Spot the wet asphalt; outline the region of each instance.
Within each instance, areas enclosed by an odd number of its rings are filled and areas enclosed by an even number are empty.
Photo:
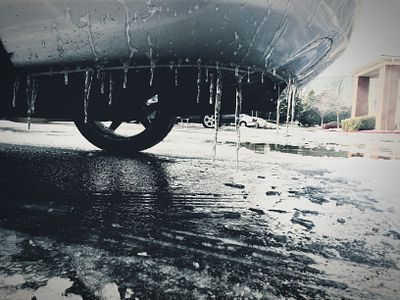
[[[72,283],[64,295],[77,295],[85,299],[115,299],[119,297],[129,299],[231,299],[235,298],[262,299],[288,298],[303,299],[343,299],[373,298],[377,295],[395,299],[398,290],[384,285],[398,281],[398,232],[389,228],[372,230],[371,235],[384,236],[386,240],[376,248],[369,247],[363,239],[334,237],[315,234],[313,218],[322,213],[318,210],[265,208],[251,202],[251,190],[245,182],[237,182],[220,176],[224,165],[216,168],[210,160],[182,158],[145,152],[134,156],[117,156],[101,151],[7,144],[0,144],[0,234],[2,242],[0,249],[0,274],[7,276],[23,274],[23,282],[10,287],[3,284],[0,290],[2,297],[9,297],[19,290],[34,291],[46,285],[51,278],[68,278]],[[329,189],[341,182],[322,183],[318,186],[296,189],[296,184],[302,177],[291,173],[289,190],[283,197],[282,186],[270,184],[269,177],[280,176],[275,168],[263,173],[249,165],[244,167],[248,181],[262,187],[266,199],[274,198],[278,203],[290,199],[304,199],[319,207],[331,203],[337,206],[346,205],[334,198],[335,191]],[[356,205],[361,214],[368,215],[369,211],[375,211],[376,199],[366,199]],[[103,288],[110,284],[117,287],[119,295],[113,294],[107,298]],[[335,276],[321,266],[329,266],[349,273]],[[374,283],[382,287],[368,291],[364,289],[369,283],[369,277],[375,276]],[[303,172],[304,177],[321,178],[320,171]],[[335,227],[350,221],[333,216]],[[388,257],[381,250],[385,248],[394,255]],[[287,231],[281,230],[281,226],[290,226]],[[288,222],[278,220],[283,215]]]

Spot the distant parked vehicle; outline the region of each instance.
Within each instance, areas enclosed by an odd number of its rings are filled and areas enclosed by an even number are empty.
[[[334,122],[330,122],[325,124],[324,124],[322,128],[325,129],[334,129],[339,128],[341,127],[340,123],[338,126],[338,123]]]
[[[241,114],[240,116],[239,125],[242,126],[248,127],[261,128],[266,127],[267,123],[265,120],[259,117],[253,117],[246,114]]]

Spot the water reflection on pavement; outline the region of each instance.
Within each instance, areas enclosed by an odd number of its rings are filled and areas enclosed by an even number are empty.
[[[285,163],[260,165],[259,160],[251,160],[242,166],[241,175],[230,173],[235,167],[228,161],[222,160],[215,165],[208,159],[192,158],[176,158],[166,155],[144,153],[131,157],[112,156],[103,152],[0,144],[0,234],[2,242],[0,249],[0,299],[30,298],[45,295],[53,299],[93,299],[99,297],[106,299],[203,298],[264,298],[271,299],[283,297],[300,299],[319,298],[395,298],[399,276],[399,237],[396,208],[382,207],[371,191],[362,189],[355,183],[330,174],[327,169],[287,167]]]

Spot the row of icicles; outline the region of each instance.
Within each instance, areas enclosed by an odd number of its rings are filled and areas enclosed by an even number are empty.
[[[220,119],[220,113],[222,102],[223,84],[222,73],[217,63],[215,74],[209,71],[209,67],[205,67],[205,82],[209,84],[209,105],[214,104],[214,119],[215,123],[214,130],[213,157],[214,161],[216,157],[216,152]],[[240,126],[239,124],[243,98],[242,95],[242,83],[245,76],[241,76],[237,67],[234,72],[237,83],[235,99],[235,125],[237,141],[236,142],[236,154],[237,168],[239,161],[239,152],[241,143]],[[288,128],[289,121],[293,124],[295,111],[295,99],[297,91],[294,81],[290,77],[286,90],[282,93],[287,96],[283,99],[278,96],[277,105],[277,130],[279,126],[280,105],[282,101],[287,100],[287,116],[286,123]],[[28,76],[26,78],[26,88],[27,114],[28,130],[31,126],[31,116],[35,111],[38,89],[38,82],[36,76]],[[89,69],[84,72],[84,95],[83,99],[84,123],[88,123],[88,109],[93,78],[94,71]],[[114,83],[111,69],[108,73],[108,105],[112,105],[113,97]],[[202,79],[202,69],[201,62],[199,59],[198,64],[197,89],[196,103],[200,103],[200,94]],[[96,77],[100,82],[100,93],[105,94],[106,76],[105,70],[97,70]],[[13,91],[12,106],[16,108],[16,99],[20,83],[19,77],[17,77],[13,85]],[[123,81],[122,86],[125,90],[128,85],[128,66],[123,66]],[[174,71],[174,84],[178,87],[178,68],[172,65],[169,68]],[[153,63],[150,68],[150,80],[149,85],[153,86],[154,71],[155,67]],[[69,74],[67,71],[63,72],[65,86],[69,84]],[[250,68],[248,68],[247,77],[247,82],[250,82]],[[261,83],[264,83],[264,71],[261,75]],[[48,76],[52,76],[53,72],[49,72]]]

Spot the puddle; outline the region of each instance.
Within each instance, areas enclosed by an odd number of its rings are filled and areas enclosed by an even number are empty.
[[[267,154],[271,152],[277,152],[293,154],[304,156],[321,157],[334,157],[343,158],[362,157],[366,157],[372,159],[384,159],[382,160],[400,159],[400,157],[390,152],[381,150],[386,153],[383,155],[377,155],[367,154],[359,152],[355,152],[340,150],[331,149],[322,147],[311,147],[288,145],[277,144],[257,143],[252,143],[246,142],[241,144],[241,146],[248,149],[253,151],[259,154]],[[226,144],[231,144],[231,142],[226,142]]]

